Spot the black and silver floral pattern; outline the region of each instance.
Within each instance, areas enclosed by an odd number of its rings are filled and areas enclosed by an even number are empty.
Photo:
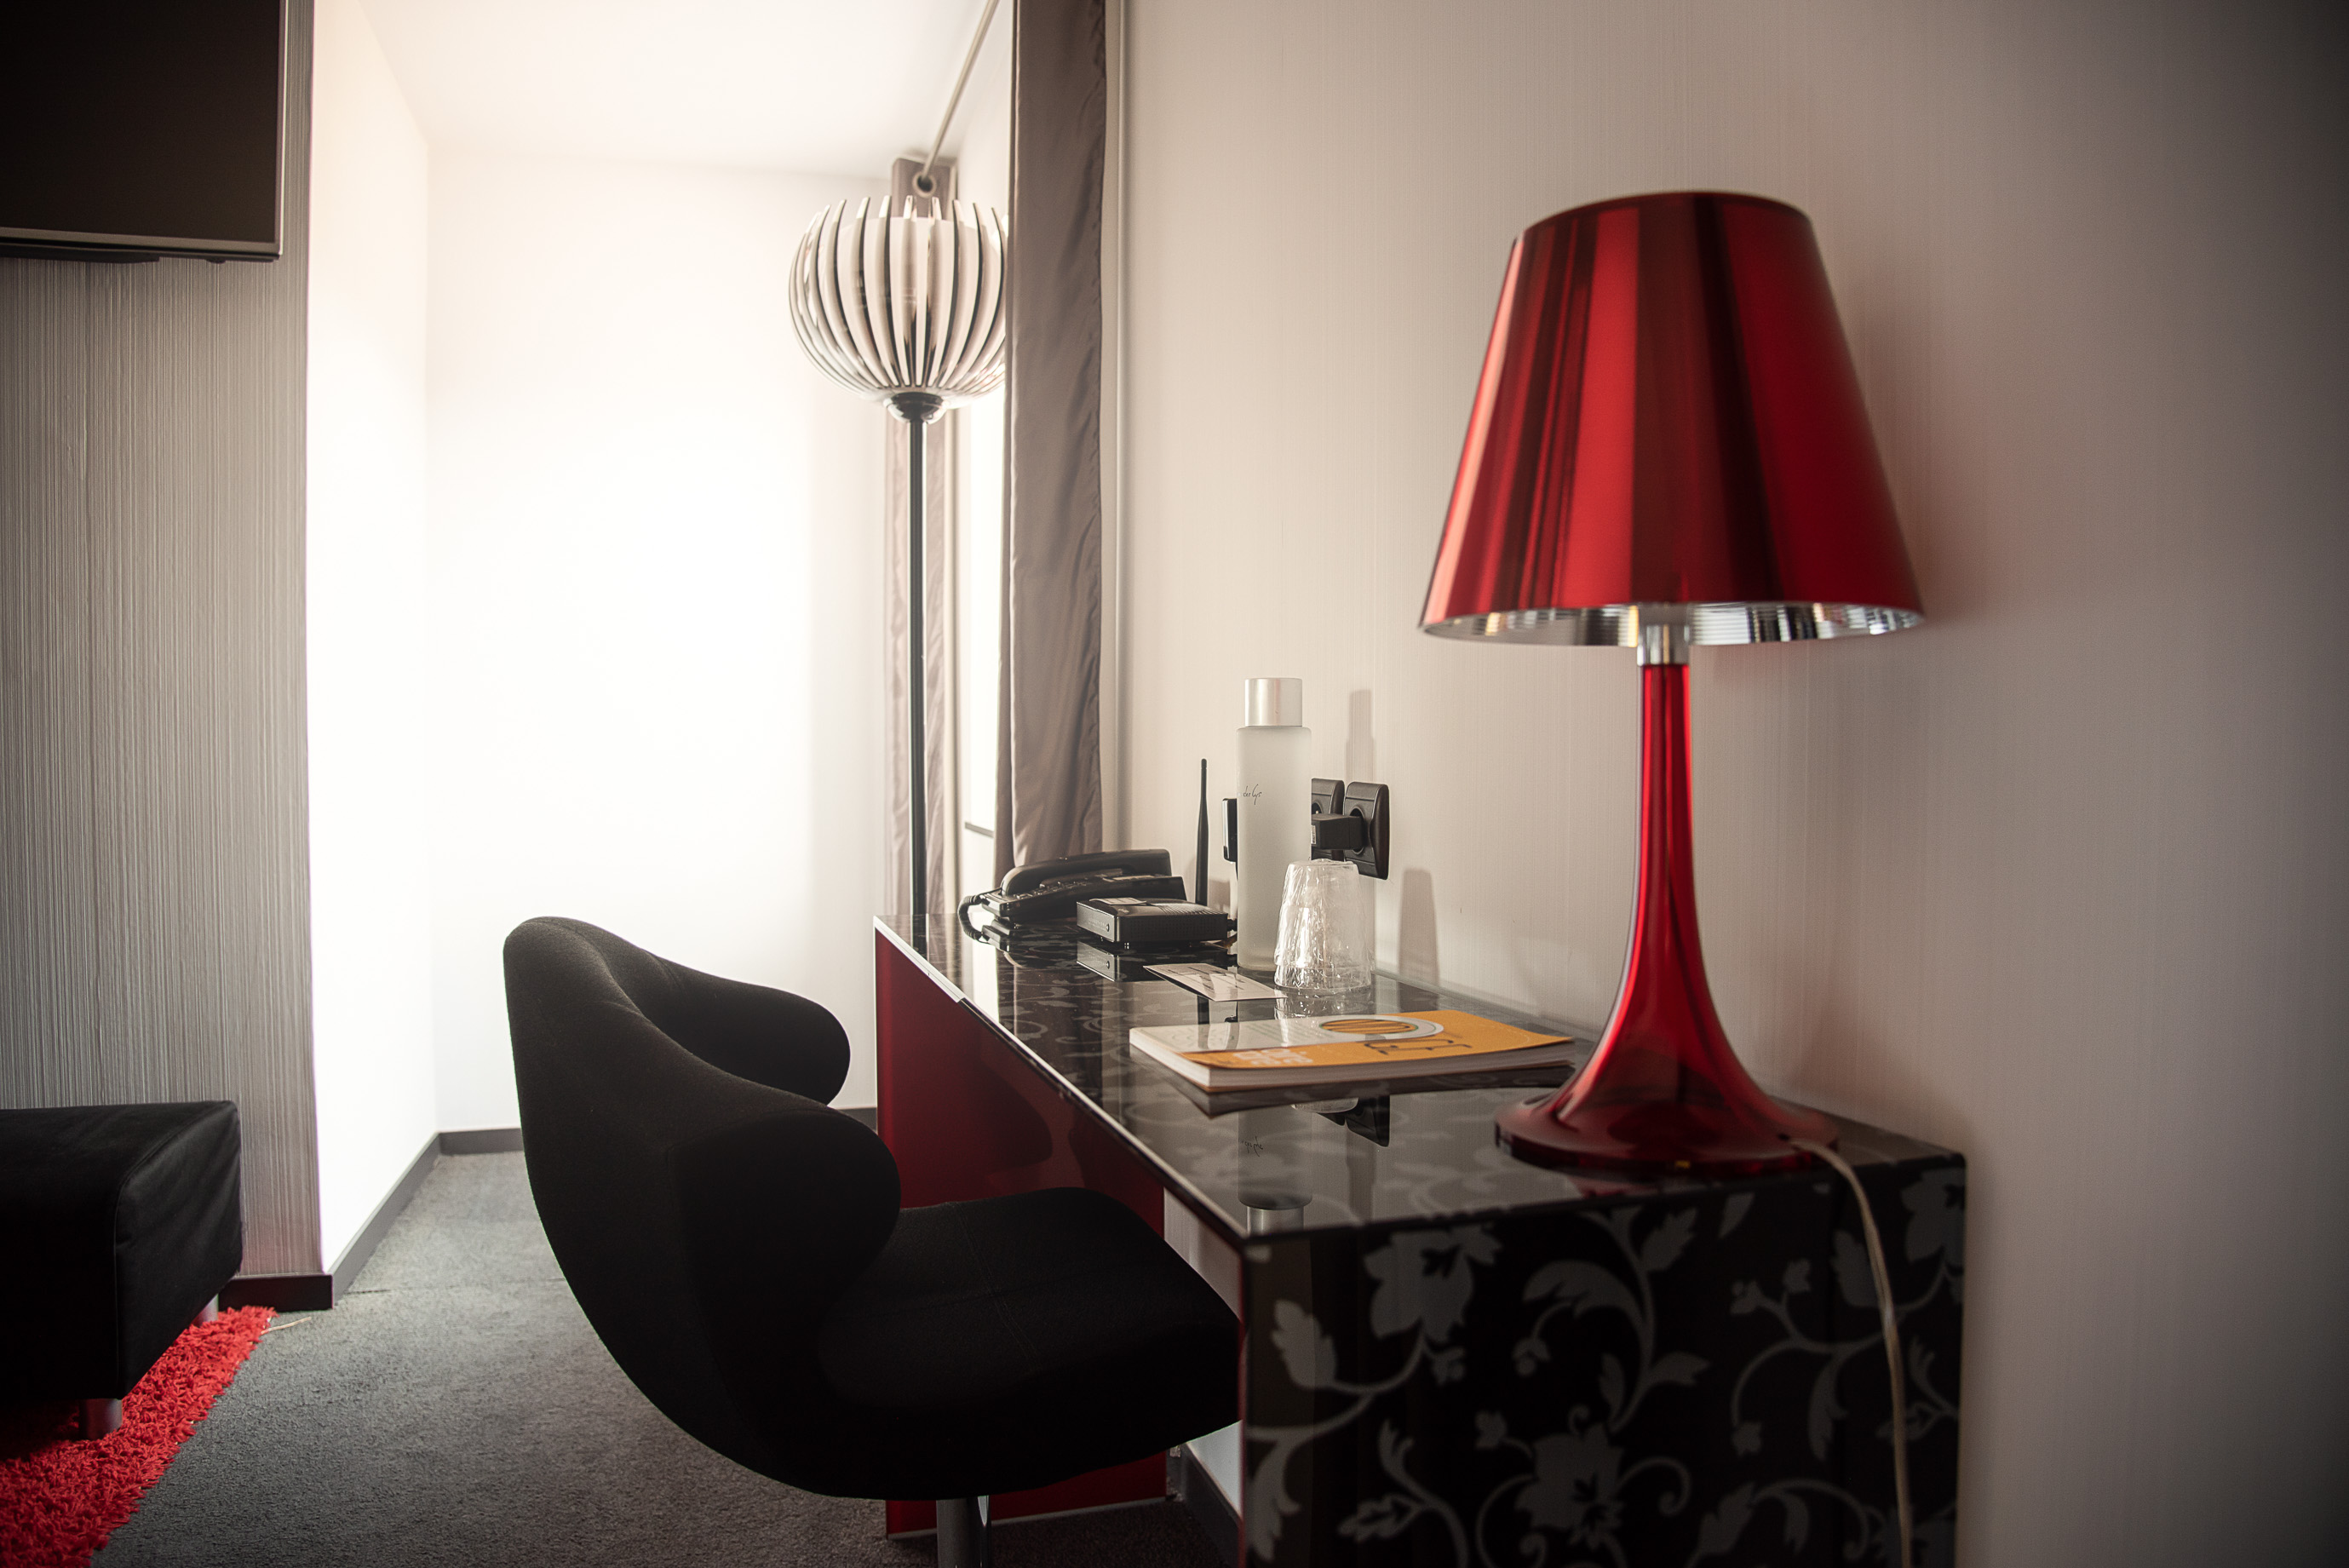
[[[1889,1387],[1873,1287],[1848,1189],[1823,1172],[1808,1171],[1665,1192],[1645,1191],[1448,1226],[1259,1238],[1248,1248],[1246,1532],[1251,1556],[1265,1563],[1442,1564],[1467,1568],[1895,1563]],[[1864,1167],[1862,1177],[1887,1234],[1908,1365],[1911,1464],[1920,1563],[1949,1563],[1953,1548],[1964,1173],[1956,1156],[1934,1155]]]

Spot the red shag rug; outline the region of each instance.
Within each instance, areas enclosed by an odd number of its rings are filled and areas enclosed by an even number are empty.
[[[213,1323],[190,1326],[123,1400],[123,1425],[114,1433],[95,1442],[78,1439],[78,1406],[54,1404],[0,1410],[0,1562],[11,1568],[82,1568],[130,1513],[245,1361],[274,1315],[266,1306],[222,1311]]]

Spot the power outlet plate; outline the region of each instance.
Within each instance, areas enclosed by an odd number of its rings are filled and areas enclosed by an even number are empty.
[[[1384,880],[1388,876],[1391,810],[1387,786],[1368,782],[1340,783],[1335,779],[1312,779],[1312,811],[1315,821],[1314,857],[1349,861],[1363,874]]]
[[[1381,783],[1348,782],[1343,799],[1343,814],[1361,818],[1365,825],[1363,846],[1341,851],[1340,858],[1351,861],[1362,874],[1384,880],[1388,877],[1391,827],[1391,810],[1388,786]]]

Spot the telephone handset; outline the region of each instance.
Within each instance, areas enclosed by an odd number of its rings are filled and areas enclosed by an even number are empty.
[[[1006,874],[999,889],[963,899],[958,913],[967,929],[972,929],[972,910],[980,910],[982,924],[999,926],[1071,917],[1079,900],[1103,897],[1184,899],[1186,892],[1182,879],[1171,873],[1171,852],[1163,849],[1102,851],[1015,867]]]

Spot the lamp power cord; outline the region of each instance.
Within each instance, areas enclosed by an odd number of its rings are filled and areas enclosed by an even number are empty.
[[[1854,1168],[1829,1147],[1811,1140],[1792,1140],[1793,1146],[1829,1165],[1848,1183],[1857,1203],[1878,1302],[1889,1376],[1897,1522],[1900,1568],[1913,1568],[1913,1520],[1908,1461],[1908,1428],[1904,1374],[1895,1303],[1880,1235],[1866,1192]]]

